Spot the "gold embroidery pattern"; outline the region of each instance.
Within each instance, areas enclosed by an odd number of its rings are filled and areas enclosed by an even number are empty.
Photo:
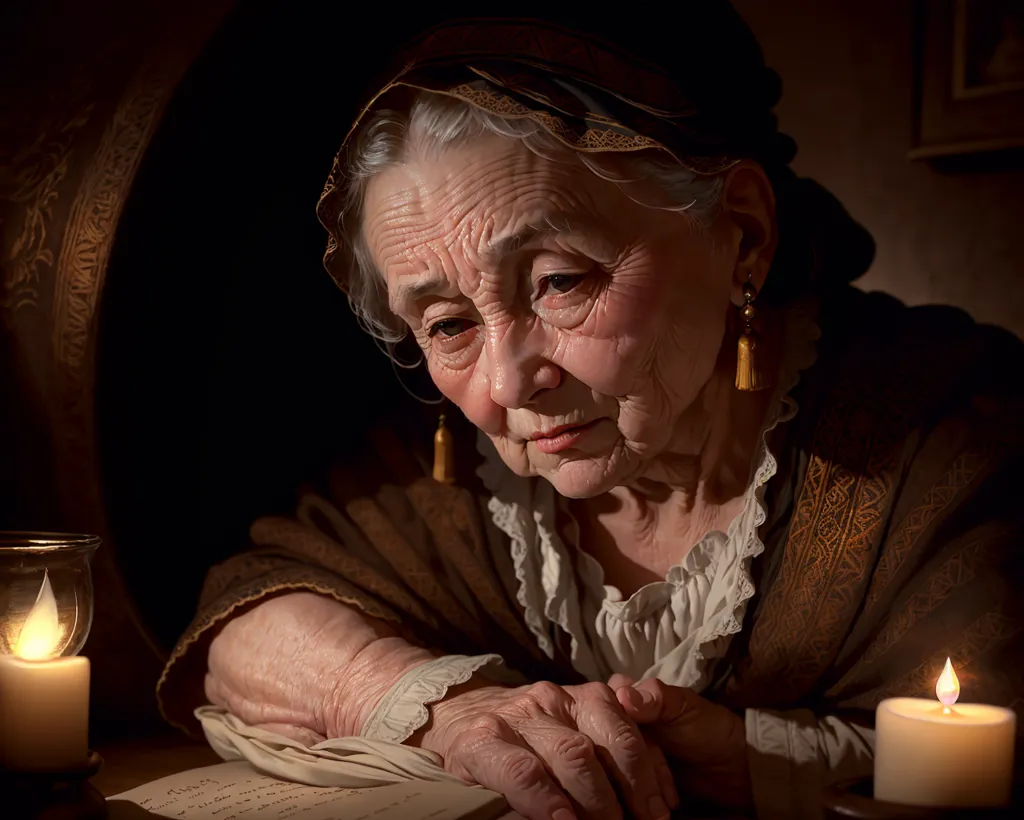
[[[931,333],[914,334],[914,327],[903,328],[904,337],[880,342],[887,348],[899,342],[900,357],[889,359],[883,372],[876,367],[871,348],[861,350],[825,398],[824,409],[814,429],[806,478],[794,505],[793,516],[777,578],[764,597],[752,629],[749,659],[740,666],[736,687],[747,696],[757,696],[762,703],[788,704],[807,693],[835,660],[860,610],[874,567],[891,545],[881,543],[890,515],[896,483],[912,453],[904,453],[908,433],[923,404],[934,401],[948,389],[950,372],[918,367],[921,358],[936,355]],[[949,477],[958,481],[973,479],[979,467],[968,460]],[[949,367],[965,366],[965,345],[949,350]],[[902,537],[914,542],[923,530],[908,526]]]
[[[663,147],[654,140],[638,134],[621,132],[607,128],[588,127],[581,132],[572,128],[561,118],[543,110],[533,110],[506,95],[495,90],[480,88],[465,84],[453,88],[448,93],[490,113],[507,118],[523,118],[533,120],[564,144],[577,150],[590,151],[618,151],[625,152]]]
[[[909,599],[895,616],[891,618],[862,656],[858,665],[868,665],[883,655],[922,618],[935,610],[952,591],[975,577],[977,568],[988,552],[985,541],[975,541],[968,544],[953,554],[939,569],[929,576],[923,588]]]
[[[921,553],[935,529],[966,491],[991,473],[996,453],[1004,452],[1000,425],[985,425],[983,446],[965,447],[949,460],[942,473],[913,497],[906,518],[885,533],[895,495],[915,485],[904,481],[906,471],[929,470],[928,461],[916,465],[918,438],[907,435],[932,416],[919,417],[923,408],[941,406],[977,354],[978,339],[965,333],[943,336],[946,368],[920,368],[918,361],[938,355],[936,329],[909,312],[885,317],[892,327],[903,321],[896,339],[880,338],[855,353],[849,344],[843,350],[849,364],[824,398],[824,404],[808,446],[809,460],[774,583],[766,589],[753,623],[748,658],[740,662],[730,689],[735,702],[785,706],[812,692],[817,681],[832,677],[830,668],[848,641],[852,669],[838,669],[839,685],[829,687],[828,697],[841,697],[883,675],[882,662],[900,664],[893,647],[902,643],[919,658],[929,648],[919,646],[915,625],[941,608],[943,600],[993,558],[978,543],[952,544],[953,557],[935,562],[935,574],[925,565],[900,612],[886,618],[884,590],[901,581],[900,568],[920,554],[922,561],[935,556]],[[991,646],[1008,638],[1018,629],[1007,615],[993,611],[950,639],[961,641],[956,651],[978,663]],[[857,618],[866,627],[875,621],[882,634],[851,636],[850,628]],[[873,590],[874,616],[862,610],[874,571],[881,575]],[[907,676],[886,691],[912,695],[914,679]],[[877,354],[880,350],[900,351],[880,366]],[[996,549],[992,532],[975,536]],[[945,436],[946,431],[922,426],[925,435]],[[878,702],[873,693],[852,706]],[[930,670],[918,670],[917,675],[930,677],[931,688],[935,679]],[[944,642],[938,670],[951,648]]]
[[[757,684],[777,691],[776,700],[787,701],[799,696],[804,686],[818,678],[823,667],[834,657],[853,608],[852,601],[865,576],[865,568],[882,525],[882,509],[892,485],[887,474],[857,477],[848,470],[814,456],[787,546],[787,560],[767,597],[765,614],[756,623],[751,642],[760,641],[757,668],[751,669]]]
[[[246,583],[255,576],[265,576],[282,567],[280,557],[276,555],[249,552],[234,557],[210,570],[205,578],[197,610],[204,610],[218,599],[229,589]]]
[[[858,398],[859,382],[853,373],[838,386],[817,426],[804,484],[796,501],[780,574],[766,595],[751,634],[751,657],[742,667],[740,687],[747,692],[758,692],[761,702],[787,703],[799,698],[835,658],[856,612],[885,527],[906,413],[910,410],[916,386],[911,379],[890,379],[876,406],[865,406]]]
[[[900,569],[920,535],[968,488],[991,461],[992,447],[981,450],[970,449],[958,456],[953,465],[936,485],[929,490],[920,503],[916,505],[899,525],[888,541],[876,569],[866,597],[865,611],[869,610],[876,604]]]

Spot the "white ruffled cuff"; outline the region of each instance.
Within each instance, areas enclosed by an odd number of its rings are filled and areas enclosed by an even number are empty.
[[[761,820],[819,820],[822,816],[822,792],[829,784],[840,780],[870,775],[873,768],[874,731],[831,716],[819,719],[808,709],[782,711],[747,709],[745,719],[751,781],[757,818]]]
[[[488,665],[504,663],[502,657],[495,654],[477,656],[447,655],[417,666],[404,675],[379,702],[362,729],[361,736],[365,738],[403,743],[429,720],[427,706],[440,700],[446,695],[449,688],[467,682],[475,672]]]

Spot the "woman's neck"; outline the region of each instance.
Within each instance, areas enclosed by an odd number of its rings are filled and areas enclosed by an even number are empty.
[[[735,351],[725,349],[699,399],[678,419],[669,447],[653,461],[639,478],[604,495],[572,504],[583,535],[583,545],[604,567],[607,581],[627,594],[651,581],[660,580],[711,530],[726,531],[742,507],[761,433],[774,390],[745,392],[735,389]],[[781,331],[774,332],[761,347],[764,352],[781,351]],[[775,377],[781,356],[773,356],[762,364]]]
[[[652,500],[672,496],[687,499],[690,504],[721,505],[743,493],[747,485],[751,465],[774,390],[740,391],[735,386],[736,362],[735,344],[730,333],[717,360],[715,370],[696,400],[675,422],[673,434],[667,447],[650,462],[639,476],[625,489],[648,496]],[[776,383],[782,356],[781,319],[769,323],[765,338],[758,348],[759,364],[768,376],[770,385]]]

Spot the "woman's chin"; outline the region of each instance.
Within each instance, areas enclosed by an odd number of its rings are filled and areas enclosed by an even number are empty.
[[[591,498],[607,492],[620,484],[626,471],[624,464],[616,464],[610,456],[598,457],[589,456],[580,458],[565,457],[554,464],[537,465],[537,473],[551,484],[559,494],[571,498]]]

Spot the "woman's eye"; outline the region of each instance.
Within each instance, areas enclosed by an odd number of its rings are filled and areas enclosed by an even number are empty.
[[[548,288],[552,289],[560,293],[565,293],[569,292],[579,285],[585,277],[583,275],[561,274],[553,274],[544,277],[541,282],[541,290],[539,295],[542,297]]]
[[[429,327],[428,332],[428,337],[433,337],[438,334],[447,337],[455,337],[470,329],[475,323],[467,319],[449,318],[436,322]]]

